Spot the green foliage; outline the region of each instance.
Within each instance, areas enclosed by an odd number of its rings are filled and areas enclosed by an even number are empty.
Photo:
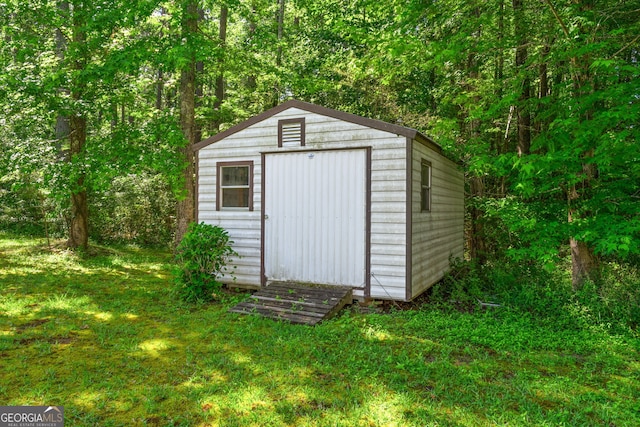
[[[177,265],[174,272],[174,291],[179,298],[187,302],[198,302],[214,299],[223,285],[217,280],[230,271],[227,266],[232,256],[239,256],[232,248],[233,241],[230,241],[227,231],[220,227],[203,223],[191,223],[186,234],[176,249],[175,258]]]
[[[36,188],[28,182],[22,181],[21,185],[12,179],[11,175],[5,175],[0,180],[0,228],[15,232],[36,235],[43,235],[43,223],[42,206],[39,199]]]
[[[392,111],[406,123],[431,133],[447,152],[463,160],[469,178],[480,182],[469,192],[474,199],[467,204],[475,227],[492,253],[508,251],[518,260],[555,262],[571,236],[586,244],[598,255],[627,257],[640,251],[640,225],[636,201],[640,183],[638,127],[640,85],[637,43],[639,10],[624,1],[599,0],[589,5],[580,3],[556,5],[525,0],[516,4],[497,0],[482,3],[448,0],[437,3],[389,1],[380,9],[369,2],[355,2],[353,15],[332,17],[330,13],[318,13],[335,19],[325,23],[323,45],[332,34],[336,41],[360,49],[359,58],[348,63],[379,84],[376,94],[390,89],[391,94],[378,111]],[[525,129],[531,136],[531,149],[517,156],[519,118],[525,111],[531,118]],[[518,64],[514,52],[526,50],[524,63]],[[414,119],[419,111],[426,122]],[[508,205],[503,214],[496,205]],[[366,103],[374,105],[370,97],[363,97]],[[383,9],[396,11],[389,17]],[[527,96],[521,91],[526,82]],[[395,101],[399,109],[389,108]],[[508,239],[491,240],[497,236]]]
[[[135,243],[149,246],[168,245],[172,240],[175,224],[175,198],[163,176],[141,173],[116,177],[107,189],[90,193],[90,200],[91,238],[97,242],[104,242]]]
[[[303,0],[285,1],[282,32],[278,31],[279,2],[263,0],[204,3],[197,31],[184,38],[180,31],[184,2],[151,0],[140,2],[72,2],[66,11],[63,1],[7,1],[0,4],[0,169],[3,175],[28,176],[32,190],[2,183],[10,209],[21,204],[33,219],[43,194],[49,223],[64,229],[65,203],[81,175],[93,201],[90,218],[93,239],[111,240],[117,234],[115,204],[105,199],[119,177],[162,175],[179,199],[184,159],[176,153],[186,143],[178,125],[180,69],[193,57],[198,62],[196,120],[203,139],[291,96],[358,114],[411,126],[435,137],[448,155],[464,164],[468,179],[479,185],[469,186],[469,231],[484,240],[483,257],[554,265],[563,258],[569,236],[580,240],[599,256],[626,260],[640,254],[640,218],[637,207],[640,184],[639,74],[637,36],[640,31],[639,11],[634,2],[607,0],[571,4],[525,0],[515,3],[493,0],[482,3],[454,0],[432,3],[415,0],[369,1]],[[60,140],[54,131],[56,119],[74,113],[88,119],[85,151],[69,160],[67,139]],[[531,152],[518,156],[518,116],[530,112]],[[148,225],[149,221],[126,221],[120,236],[136,236],[135,241],[150,241],[149,232],[130,228]],[[123,200],[138,195],[143,200],[131,203],[130,216],[149,201],[134,189]],[[228,11],[226,40],[219,37],[222,6]],[[517,63],[515,52],[527,50],[525,63]],[[220,76],[226,98],[217,100]],[[529,85],[529,96],[523,96],[524,84]],[[18,218],[17,210],[4,217]],[[85,41],[73,36],[83,32]]]
[[[561,319],[566,313],[564,307],[571,299],[571,285],[556,271],[550,271],[539,264],[532,263],[516,262],[507,258],[499,262],[492,262],[482,265],[468,261],[461,261],[454,264],[452,269],[441,283],[435,286],[432,292],[433,298],[437,301],[446,305],[454,304],[469,310],[474,310],[480,308],[479,302],[498,304],[502,307],[524,313],[529,313],[540,316],[555,316]]]
[[[68,216],[67,208],[51,195],[49,189],[43,183],[43,177],[36,165],[48,162],[47,156],[42,153],[34,154],[29,144],[35,141],[27,143],[9,132],[3,134],[0,130],[0,229],[10,230],[27,235],[52,236],[60,236],[66,228]],[[14,141],[18,142],[9,148]]]
[[[486,299],[487,293],[481,276],[478,271],[479,267],[477,264],[460,260],[452,260],[450,269],[441,282],[433,286],[430,292],[431,301],[440,305],[455,307],[459,309],[470,310],[477,306],[478,301],[482,301]]]
[[[511,257],[506,257],[499,261],[491,261],[482,266],[470,261],[459,261],[453,264],[452,268],[442,282],[434,286],[431,292],[431,301],[446,307],[474,311],[480,308],[479,302],[497,303],[505,310],[528,314],[547,319],[571,328],[583,327],[588,328],[599,328],[616,333],[623,333],[629,329],[637,331],[640,324],[640,271],[636,265],[612,261],[604,264],[601,279],[598,283],[588,282],[577,292],[573,291],[570,278],[567,272],[568,268],[549,268],[549,263],[516,260]],[[560,261],[568,264],[570,260],[564,259]]]
[[[600,280],[596,283],[588,282],[571,297],[571,308],[581,314],[583,325],[600,326],[607,330],[618,331],[622,328],[629,328],[638,331],[640,326],[640,267],[631,263],[621,263],[617,261],[610,261],[603,265]]]

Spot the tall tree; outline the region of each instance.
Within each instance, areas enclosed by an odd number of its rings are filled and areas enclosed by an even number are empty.
[[[41,157],[35,155],[19,157],[16,167],[37,169],[53,198],[69,200],[68,245],[73,248],[86,248],[89,234],[89,190],[107,186],[113,177],[141,158],[139,141],[133,142],[140,133],[123,131],[125,126],[133,124],[133,110],[125,110],[128,79],[123,76],[137,71],[146,48],[139,33],[134,30],[152,14],[158,3],[153,1],[133,3],[124,1],[105,2],[72,0],[50,0],[46,1],[11,1],[2,5],[8,13],[2,14],[3,26],[8,41],[6,49],[18,53],[9,58],[0,80],[14,98],[16,108],[6,112],[16,116],[35,110],[45,112],[42,118],[50,121],[50,131],[31,134],[29,140],[34,142],[32,152],[55,153],[46,164],[35,160]],[[126,122],[116,123],[115,116],[107,112],[119,105]]]
[[[515,62],[516,72],[519,78],[516,81],[519,87],[518,103],[516,107],[518,136],[517,141],[517,151],[519,156],[529,154],[531,142],[531,119],[529,102],[531,95],[531,83],[528,70],[528,47],[529,41],[527,35],[529,29],[525,17],[525,9],[524,0],[512,0],[513,7],[514,29],[516,45],[515,52]]]
[[[67,138],[70,132],[69,125],[69,118],[61,113],[59,111],[56,119],[55,132],[55,136],[57,143],[57,151],[61,151],[62,141]],[[58,58],[60,66],[63,66],[64,62],[65,54],[67,47],[67,42],[65,36],[60,28],[56,28],[55,32],[56,56]],[[68,16],[69,10],[69,2],[66,0],[59,1],[57,6],[61,14]],[[64,96],[68,96],[68,89],[62,87],[58,89]]]
[[[224,4],[220,6],[219,28],[219,32],[218,34],[221,52],[218,56],[217,67],[217,74],[215,78],[215,100],[213,104],[214,111],[218,112],[218,116],[213,121],[213,128],[215,132],[218,132],[222,121],[222,115],[221,113],[222,105],[225,99],[225,61],[227,42],[227,30],[229,10],[228,5]]]
[[[175,237],[176,246],[182,239],[187,230],[189,223],[195,220],[195,158],[193,148],[197,138],[195,114],[196,64],[196,40],[198,29],[198,2],[194,0],[183,0],[181,4],[181,31],[182,39],[185,43],[182,64],[180,72],[180,126],[187,144],[180,151],[185,163],[182,175],[184,184],[183,193],[177,204],[177,225]]]
[[[71,182],[71,213],[68,246],[72,248],[87,248],[89,235],[88,205],[85,170],[83,166],[85,154],[85,146],[87,135],[87,123],[86,112],[79,108],[75,108],[69,119],[69,157],[72,164],[78,165]],[[71,32],[72,36],[69,48],[73,50],[76,54],[71,63],[71,76],[81,76],[84,72],[89,61],[89,53],[87,49],[87,39],[86,28],[91,11],[86,9],[86,5],[81,1],[72,1]],[[70,92],[71,98],[76,105],[80,104],[85,98],[86,85],[82,79],[72,79]]]

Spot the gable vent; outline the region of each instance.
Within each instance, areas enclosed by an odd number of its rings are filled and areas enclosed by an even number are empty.
[[[295,119],[278,120],[278,147],[305,146],[305,118],[297,118]]]

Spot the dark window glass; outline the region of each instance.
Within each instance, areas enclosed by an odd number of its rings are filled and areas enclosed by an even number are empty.
[[[423,161],[421,165],[421,211],[426,212],[431,211],[431,165],[428,161]]]

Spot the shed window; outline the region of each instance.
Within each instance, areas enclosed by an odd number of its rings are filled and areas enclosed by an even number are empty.
[[[423,160],[421,164],[421,212],[431,212],[431,184],[432,178],[431,174],[432,168],[431,163],[425,160]]]
[[[295,118],[293,119],[278,120],[278,147],[297,146],[305,146],[305,118]]]
[[[253,210],[253,162],[220,162],[217,166],[218,171],[217,200],[217,210],[226,209],[244,209]]]

